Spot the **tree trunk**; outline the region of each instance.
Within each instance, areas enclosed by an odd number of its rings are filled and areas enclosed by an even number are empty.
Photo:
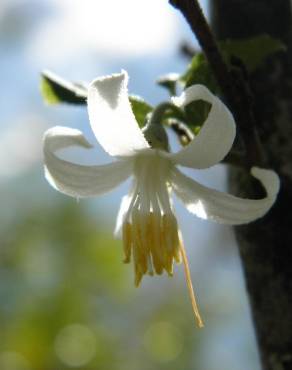
[[[272,57],[258,70],[250,76],[251,89],[254,95],[254,104],[258,131],[267,155],[269,164],[279,175],[281,179],[281,189],[277,202],[269,214],[262,219],[246,226],[235,227],[235,230],[241,256],[251,308],[262,364],[263,370],[292,370],[292,185],[292,78],[291,5],[289,0],[210,0],[212,27],[218,39],[251,37],[255,35],[265,33],[282,40],[288,46],[288,52],[284,55],[279,55]],[[246,193],[244,174],[240,170],[230,169],[230,185],[234,193],[241,194]]]

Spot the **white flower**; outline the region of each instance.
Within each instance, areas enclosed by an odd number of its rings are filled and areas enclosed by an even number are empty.
[[[44,154],[46,178],[57,190],[71,196],[79,198],[99,195],[112,190],[132,175],[133,185],[129,194],[123,198],[118,217],[116,233],[122,233],[126,263],[133,257],[135,273],[135,284],[138,286],[144,274],[161,274],[164,270],[171,276],[173,271],[173,261],[179,262],[182,256],[194,310],[200,325],[202,324],[197,308],[191,283],[187,261],[181,237],[170,199],[172,189],[189,211],[204,219],[208,219],[227,224],[241,224],[250,222],[264,215],[274,203],[279,187],[279,178],[273,171],[253,167],[252,173],[262,184],[266,190],[266,197],[259,200],[243,199],[202,186],[179,170],[177,165],[198,169],[210,167],[222,160],[231,148],[235,135],[235,125],[233,117],[225,105],[204,86],[196,85],[190,87],[178,98],[174,98],[173,102],[182,108],[193,100],[203,100],[211,103],[211,109],[207,119],[199,133],[190,144],[176,153],[169,153],[160,149],[153,149],[146,140],[136,121],[129,102],[127,90],[128,77],[126,72],[96,79],[90,84],[88,94],[88,110],[91,127],[97,139],[102,146],[114,159],[112,163],[101,166],[85,166],[71,163],[56,156],[55,152],[70,146],[91,147],[80,131],[64,127],[55,127],[47,131],[44,136]]]

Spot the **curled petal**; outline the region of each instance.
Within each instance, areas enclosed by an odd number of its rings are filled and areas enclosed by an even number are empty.
[[[136,151],[142,149],[150,147],[139,127],[132,111],[128,96],[127,86],[128,82],[128,74],[124,71],[121,73],[108,76],[96,79],[90,84],[88,92],[88,110],[91,127],[98,141],[109,154],[113,156],[126,156],[132,154]]]
[[[79,198],[99,195],[107,192],[113,189],[129,177],[132,170],[132,160],[127,160],[119,161],[104,165],[98,166],[87,166],[71,163],[56,156],[55,151],[72,146],[90,148],[91,146],[87,141],[79,130],[62,127],[55,127],[46,131],[44,138],[44,151],[45,173],[46,178],[52,186],[61,192],[71,196]]]
[[[201,218],[215,221],[220,223],[227,224],[236,225],[248,223],[257,219],[265,215],[275,202],[279,188],[279,179],[277,175],[274,171],[253,167],[251,173],[255,177],[261,182],[265,189],[267,194],[265,198],[257,200],[239,198],[231,195],[208,188],[199,184],[192,179],[186,176],[176,169],[173,170],[172,177],[173,188],[175,193],[178,197],[185,205],[188,210]]]
[[[194,138],[190,144],[178,152],[172,155],[173,160],[178,164],[183,166],[200,169],[209,167],[219,162],[224,158],[231,148],[235,137],[235,124],[233,116],[226,106],[203,85],[193,85],[185,90],[180,97],[173,98],[173,103],[182,108],[193,101],[198,100],[202,100],[211,104],[211,110],[198,135]]]

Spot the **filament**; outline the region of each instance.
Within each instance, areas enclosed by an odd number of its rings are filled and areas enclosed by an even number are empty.
[[[194,315],[196,320],[199,327],[199,328],[203,328],[204,324],[200,314],[195,295],[193,285],[191,280],[191,276],[187,257],[185,249],[182,240],[180,243],[180,249],[181,251],[184,268],[186,280],[188,288],[192,306]]]

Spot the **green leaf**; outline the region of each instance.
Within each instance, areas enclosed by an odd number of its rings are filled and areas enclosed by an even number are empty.
[[[231,68],[234,67],[231,63],[231,58],[236,57],[240,59],[250,73],[257,69],[269,55],[286,50],[285,46],[282,42],[267,35],[260,35],[250,39],[240,40],[228,40],[220,42],[220,47],[224,60]],[[202,84],[209,88],[212,92],[216,94],[220,93],[220,89],[218,85],[208,62],[203,53],[199,53],[194,56],[185,73],[180,77],[180,81],[184,84],[185,88],[195,84]],[[206,118],[210,109],[210,105],[208,103],[201,101],[191,102],[185,109],[187,127],[188,126],[196,135],[198,127],[202,125]]]
[[[200,100],[196,100],[198,101],[194,101],[189,104],[185,106],[185,112],[187,125],[195,135],[197,135],[200,128],[203,124],[207,118],[210,110],[211,108],[211,104],[207,102]]]
[[[44,99],[48,104],[57,104],[61,103],[78,104],[86,104],[87,94],[87,88],[83,85],[79,83],[73,83],[63,79],[51,72],[46,71],[41,74],[41,92]]]
[[[180,80],[185,84],[185,88],[195,84],[200,84],[204,85],[210,89],[214,93],[219,93],[219,88],[216,82],[215,78],[205,57],[201,52],[194,57],[189,65],[185,74],[181,76]],[[211,107],[210,103],[200,100],[192,102],[185,107],[185,115],[186,119],[185,122],[191,131],[196,135],[197,135],[200,128],[203,124],[207,117]]]
[[[176,87],[178,80],[179,82],[180,75],[176,73],[169,73],[169,74],[159,77],[156,82],[157,82],[158,85],[167,89],[171,97],[176,95]]]
[[[87,88],[84,84],[76,83],[65,80],[51,72],[46,71],[41,74],[41,92],[44,99],[48,104],[58,104],[65,103],[81,105],[85,105],[87,97]],[[145,122],[146,115],[154,109],[141,98],[133,95],[129,97],[133,112],[137,121],[142,128]]]
[[[280,41],[267,35],[260,35],[253,38],[240,40],[229,40],[221,41],[219,44],[225,62],[232,67],[231,60],[232,57],[236,57],[240,59],[246,67],[249,72],[252,72],[261,65],[266,58],[272,54],[286,50],[286,46]],[[206,86],[214,93],[219,93],[219,88],[215,78],[203,53],[198,53],[193,58],[185,73],[180,77],[180,81],[187,87],[188,87],[194,84],[202,84]]]
[[[213,93],[218,92],[218,86],[216,82],[215,78],[205,57],[202,53],[199,53],[194,56],[185,73],[180,77],[180,81],[185,85],[185,88],[195,84],[202,84],[209,88]]]
[[[140,127],[144,126],[147,114],[151,112],[154,108],[146,102],[140,97],[135,95],[130,95],[129,98],[132,108],[133,112],[138,123]]]
[[[249,72],[252,72],[261,65],[266,58],[271,55],[278,52],[282,52],[286,50],[286,46],[281,41],[270,36],[265,34],[263,34],[252,38],[239,40],[227,40],[220,42],[220,47],[224,57],[225,61],[229,64],[232,56],[239,58],[244,64]]]

